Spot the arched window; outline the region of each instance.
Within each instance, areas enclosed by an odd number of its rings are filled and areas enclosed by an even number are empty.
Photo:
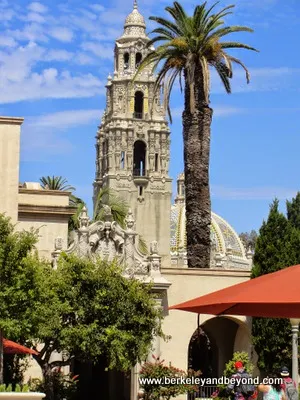
[[[129,53],[126,52],[124,55],[124,70],[127,70],[129,67]]]
[[[141,119],[143,118],[143,104],[144,96],[143,92],[139,91],[138,90],[135,94],[134,109],[134,118]]]
[[[142,54],[140,53],[136,53],[135,62],[135,67],[138,68],[142,60]]]
[[[145,176],[146,170],[146,144],[142,141],[139,140],[134,143],[134,149],[133,170],[133,175],[136,176]]]

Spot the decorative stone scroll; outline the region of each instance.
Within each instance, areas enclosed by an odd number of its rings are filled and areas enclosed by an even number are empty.
[[[68,254],[75,254],[80,257],[87,257],[93,259],[100,257],[109,261],[116,259],[120,264],[124,266],[124,276],[129,277],[133,277],[159,283],[165,282],[170,285],[161,275],[161,258],[158,253],[158,246],[157,242],[152,242],[150,246],[150,252],[148,256],[142,254],[136,246],[138,233],[134,230],[136,222],[130,209],[125,220],[126,226],[124,230],[117,222],[113,220],[113,216],[109,206],[103,206],[104,210],[104,214],[101,221],[91,222],[88,216],[86,207],[83,208],[79,216],[79,226],[78,230],[72,232],[72,238],[70,246],[64,251]],[[52,262],[53,268],[57,268],[57,263],[59,256],[63,250],[62,238],[56,238],[55,243],[55,248],[52,254]]]

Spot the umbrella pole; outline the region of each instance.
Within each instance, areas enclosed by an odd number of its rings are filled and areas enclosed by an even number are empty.
[[[0,330],[0,384],[3,384],[3,333],[1,329]]]

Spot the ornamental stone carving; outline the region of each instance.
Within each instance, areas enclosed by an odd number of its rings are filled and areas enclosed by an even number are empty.
[[[86,257],[96,261],[97,257],[110,261],[117,260],[124,268],[124,276],[129,277],[133,277],[160,284],[165,284],[167,288],[171,284],[161,276],[161,258],[158,253],[158,247],[157,242],[152,242],[150,246],[150,251],[149,255],[144,255],[138,250],[137,243],[138,234],[135,230],[135,220],[132,212],[130,209],[125,220],[125,228],[123,229],[113,218],[112,212],[110,206],[104,205],[103,219],[101,221],[91,222],[88,216],[86,207],[83,208],[79,216],[79,227],[77,231],[73,231],[71,236],[72,238],[69,247],[64,251],[68,254],[75,254],[80,257]],[[52,262],[53,268],[57,268],[58,259],[63,249],[62,238],[55,238],[55,248],[52,254]]]

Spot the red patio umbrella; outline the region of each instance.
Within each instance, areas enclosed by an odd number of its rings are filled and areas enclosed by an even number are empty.
[[[38,352],[34,351],[36,350],[31,349],[19,344],[4,338],[3,339],[3,353],[6,354],[27,354],[38,355]]]
[[[258,317],[289,318],[300,318],[300,265],[295,265],[276,272],[264,275],[211,293],[170,307],[169,310],[181,310],[201,314],[224,315],[238,315]]]

